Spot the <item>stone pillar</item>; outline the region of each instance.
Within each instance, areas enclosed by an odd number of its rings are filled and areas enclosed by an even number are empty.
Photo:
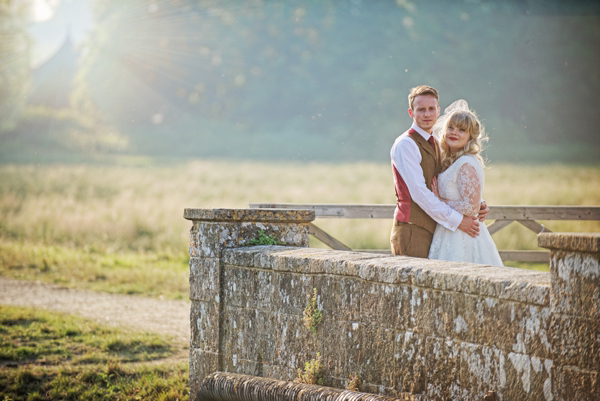
[[[190,232],[189,257],[190,270],[189,274],[191,307],[190,318],[191,335],[190,346],[190,382],[191,400],[195,400],[204,377],[211,373],[222,369],[221,329],[222,307],[221,301],[223,297],[221,282],[222,268],[221,257],[223,249],[248,245],[253,239],[257,239],[261,230],[268,236],[274,237],[278,243],[289,246],[307,247],[309,243],[308,223],[315,219],[315,212],[310,210],[252,209],[184,209],[184,218],[193,221],[193,226]]]
[[[555,400],[600,400],[600,233],[543,233],[538,236],[538,246],[550,249],[551,294],[550,299],[552,318],[550,329],[550,338],[554,366],[552,370],[552,392]]]

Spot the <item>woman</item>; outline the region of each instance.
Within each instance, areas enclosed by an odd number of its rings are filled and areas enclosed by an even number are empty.
[[[442,150],[442,171],[438,176],[437,182],[434,186],[434,193],[451,207],[464,215],[474,216],[478,213],[484,187],[484,163],[480,154],[483,142],[487,139],[482,125],[475,114],[469,110],[466,101],[460,100],[455,102],[449,107],[434,129],[440,141]],[[435,259],[476,263],[503,266],[499,253],[484,223],[480,223],[480,234],[474,238],[459,230],[453,232],[437,224],[429,254],[429,259]]]

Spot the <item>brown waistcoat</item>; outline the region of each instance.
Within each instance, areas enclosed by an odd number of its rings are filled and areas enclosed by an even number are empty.
[[[395,212],[395,219],[399,221],[412,223],[425,229],[433,234],[437,223],[419,206],[413,201],[402,178],[394,167],[394,175],[397,204]],[[409,137],[415,141],[419,148],[422,160],[420,164],[423,172],[427,188],[431,189],[432,180],[439,172],[441,166],[439,145],[438,147],[437,142],[435,150],[423,137],[416,132],[409,130]]]

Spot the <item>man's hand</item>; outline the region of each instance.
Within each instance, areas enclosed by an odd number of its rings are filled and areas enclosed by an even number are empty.
[[[479,221],[476,217],[472,216],[464,216],[458,228],[459,229],[464,232],[470,236],[474,238],[479,235]]]
[[[431,190],[437,198],[440,198],[439,192],[438,185],[437,177],[435,175],[432,180],[431,189]]]
[[[483,222],[487,217],[487,216],[490,211],[490,210],[485,201],[483,200],[482,199],[480,206],[480,210],[478,216],[479,221]]]

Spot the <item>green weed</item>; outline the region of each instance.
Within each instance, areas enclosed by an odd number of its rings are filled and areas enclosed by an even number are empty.
[[[278,245],[283,244],[277,240],[274,235],[266,235],[264,231],[265,230],[258,230],[258,237],[251,240],[246,244],[251,245]]]
[[[303,312],[303,323],[305,327],[313,331],[316,336],[317,333],[317,329],[319,325],[322,321],[323,316],[321,311],[318,306],[318,299],[317,292],[316,288],[313,288],[312,298],[309,294],[307,304]]]
[[[294,381],[298,383],[321,385],[325,385],[324,373],[325,375],[325,368],[324,368],[321,354],[317,351],[316,358],[309,361],[310,362],[305,362],[304,370],[297,368],[297,377]]]
[[[362,381],[356,372],[352,373],[354,374],[348,376],[346,388],[347,390],[359,392],[360,390],[360,386],[362,385]]]

